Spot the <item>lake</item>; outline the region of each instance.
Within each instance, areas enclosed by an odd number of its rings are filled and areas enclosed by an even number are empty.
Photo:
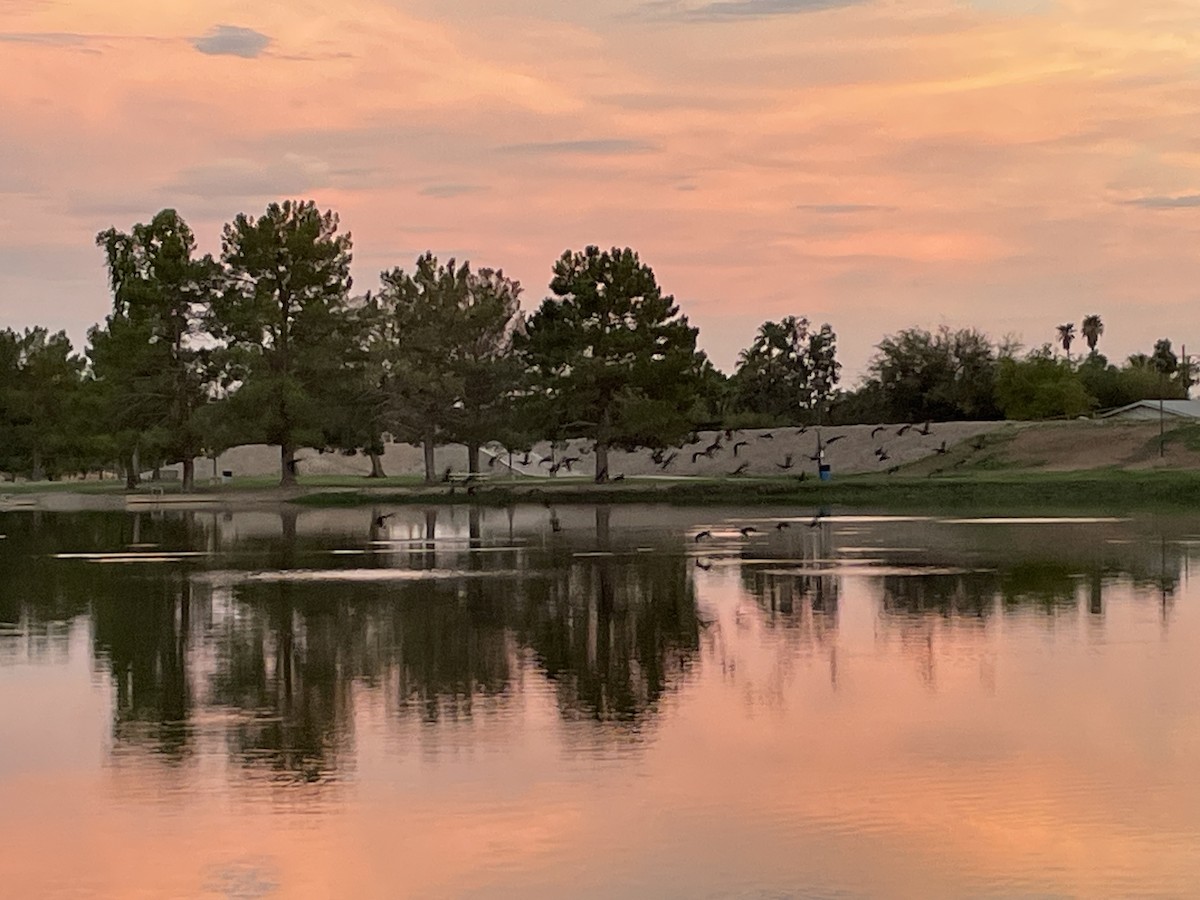
[[[822,514],[807,509],[533,506],[508,509],[392,509],[0,513],[0,895],[16,897],[1066,897],[1194,895],[1200,875],[1200,590],[1189,578],[1200,553],[1200,517],[1028,518]]]

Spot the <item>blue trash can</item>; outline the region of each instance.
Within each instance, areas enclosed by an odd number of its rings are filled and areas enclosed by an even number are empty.
[[[824,482],[832,480],[831,468],[830,465],[823,463],[819,465],[819,480]]]

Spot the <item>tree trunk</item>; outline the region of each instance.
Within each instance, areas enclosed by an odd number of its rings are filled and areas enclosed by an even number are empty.
[[[371,471],[368,478],[385,478],[386,474],[383,468],[382,463],[381,454],[373,451],[368,451],[368,456],[371,463]]]
[[[195,472],[195,468],[194,459],[189,456],[182,461],[182,491],[186,493],[191,492],[194,486]]]
[[[31,481],[41,481],[45,474],[43,469],[42,456],[40,449],[36,448],[33,451],[33,456],[31,476]]]
[[[296,470],[295,449],[287,445],[281,445],[281,476],[280,487],[291,487],[296,485]]]
[[[136,447],[129,457],[124,462],[126,481],[126,490],[135,490],[139,482],[138,465],[138,456]]]
[[[608,451],[611,438],[611,415],[609,410],[606,406],[601,413],[594,447],[596,460],[595,483],[607,483],[610,479],[610,474],[608,466]]]
[[[479,465],[480,457],[480,448],[479,444],[467,443],[468,471],[470,474],[477,475],[480,471]]]
[[[608,462],[608,448],[607,444],[597,441],[595,445],[595,463],[596,467],[595,480],[596,483],[606,483],[609,481]]]
[[[433,484],[437,482],[437,475],[435,471],[436,466],[434,437],[432,433],[427,433],[423,440],[423,445],[425,476],[425,484]]]

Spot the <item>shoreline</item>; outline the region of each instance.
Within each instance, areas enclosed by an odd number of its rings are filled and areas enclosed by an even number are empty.
[[[832,506],[902,510],[940,508],[1140,510],[1200,508],[1200,469],[1102,469],[1069,471],[1004,471],[945,474],[847,475],[829,482],[791,478],[681,478],[669,480],[632,478],[616,484],[598,485],[583,479],[548,482],[513,481],[481,483],[470,494],[461,486],[426,486],[411,479],[313,478],[287,490],[255,482],[201,488],[185,496],[176,485],[149,486],[130,492],[118,483],[68,483],[8,485],[0,494],[0,512],[110,510],[148,511],[250,508],[296,505],[312,509],[380,505],[477,505],[481,506],[607,504],[658,504],[679,506],[772,505]]]

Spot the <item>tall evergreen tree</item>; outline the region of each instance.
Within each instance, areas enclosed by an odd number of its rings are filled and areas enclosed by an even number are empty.
[[[197,342],[206,335],[206,324],[217,281],[218,267],[211,256],[196,258],[196,241],[190,228],[173,209],[163,209],[148,223],[135,225],[128,234],[112,228],[98,234],[95,242],[104,250],[114,302],[107,326],[107,340],[119,340],[113,331],[125,332],[117,353],[99,353],[97,375],[113,383],[108,395],[113,418],[138,431],[156,433],[164,462],[182,462],[184,490],[190,490],[194,480],[194,459],[201,454],[204,444],[196,413],[208,398],[208,351]]]
[[[295,453],[303,445],[322,445],[331,385],[336,384],[345,355],[357,343],[356,320],[349,312],[351,236],[338,233],[338,218],[334,212],[321,212],[312,201],[287,201],[269,206],[263,216],[253,219],[241,213],[223,231],[222,260],[227,268],[225,289],[214,304],[214,333],[229,344],[242,384],[229,399],[247,422],[253,422],[264,440],[280,447],[281,487],[296,483]]]
[[[597,482],[608,478],[609,448],[665,447],[680,440],[692,428],[691,416],[706,356],[696,350],[697,329],[691,327],[671,296],[662,294],[653,272],[630,248],[603,251],[592,245],[581,252],[565,252],[555,265],[550,287],[552,294],[531,317],[517,343],[532,378],[531,395],[548,410],[553,435],[586,437],[594,443]]]
[[[435,447],[445,440],[467,444],[470,471],[477,472],[480,445],[491,439],[512,440],[513,425],[509,405],[520,374],[511,354],[512,336],[519,323],[520,285],[494,269],[471,270],[469,263],[459,265],[452,259],[443,265],[429,252],[420,257],[411,273],[399,268],[381,274],[382,288],[373,301],[371,340],[380,368],[380,382],[386,398],[387,418],[392,430],[403,439],[424,447],[426,481],[436,480]]]

